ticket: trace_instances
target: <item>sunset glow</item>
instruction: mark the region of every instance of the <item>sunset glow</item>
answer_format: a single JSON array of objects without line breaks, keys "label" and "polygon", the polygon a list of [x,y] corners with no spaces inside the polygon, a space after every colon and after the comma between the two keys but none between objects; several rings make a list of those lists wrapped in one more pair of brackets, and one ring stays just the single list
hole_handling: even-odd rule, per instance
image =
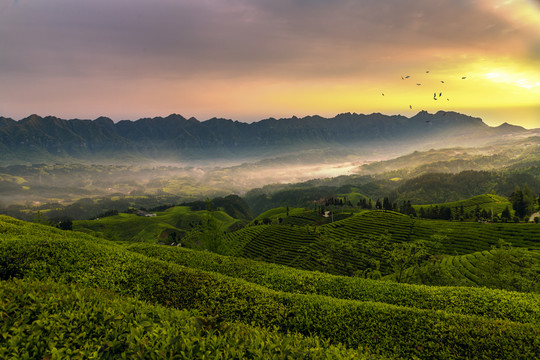
[{"label": "sunset glow", "polygon": [[331,116],[345,112],[415,115],[419,111],[451,110],[481,116],[490,126],[505,122],[511,109],[512,123],[529,128],[540,126],[540,2],[531,0],[431,1],[365,1],[237,0],[229,2],[182,0],[133,1],[31,0],[0,0],[0,115],[19,119],[34,113],[70,118],[94,118],[104,115],[116,120],[166,115],[176,113],[204,120],[215,116],[250,122],[266,118],[314,115]]}]

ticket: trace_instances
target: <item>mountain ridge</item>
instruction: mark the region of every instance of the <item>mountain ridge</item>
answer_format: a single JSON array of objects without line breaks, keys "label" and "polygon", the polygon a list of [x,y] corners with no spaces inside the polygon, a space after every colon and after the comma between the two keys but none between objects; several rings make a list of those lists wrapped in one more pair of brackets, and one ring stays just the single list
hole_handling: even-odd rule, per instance
[{"label": "mountain ridge", "polygon": [[280,153],[312,149],[345,147],[378,149],[384,147],[414,143],[419,146],[433,146],[444,140],[445,146],[453,143],[460,144],[465,141],[488,142],[494,136],[506,136],[533,132],[514,125],[488,126],[479,118],[455,112],[440,111],[433,114],[423,111],[409,118],[401,115],[341,113],[329,119],[315,114],[301,118],[295,117],[278,119],[270,118],[251,123],[247,123],[215,117],[202,122],[192,117],[188,119],[178,114],[171,114],[165,117],[143,118],[136,120],[123,120],[116,122],[103,116],[93,120],[70,119],[66,120],[53,116],[42,117],[34,114],[18,121],[0,116],[0,149],[6,156],[3,162],[31,161],[36,160],[53,161],[59,158],[119,158],[127,156],[166,159],[226,158]]}]

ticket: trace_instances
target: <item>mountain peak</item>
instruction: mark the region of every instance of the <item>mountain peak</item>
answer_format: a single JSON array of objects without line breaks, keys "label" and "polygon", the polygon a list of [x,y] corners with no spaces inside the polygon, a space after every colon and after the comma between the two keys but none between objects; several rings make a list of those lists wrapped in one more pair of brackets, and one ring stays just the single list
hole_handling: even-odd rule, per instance
[{"label": "mountain peak", "polygon": [[99,124],[108,125],[114,125],[114,123],[111,119],[107,117],[101,116],[93,121]]},{"label": "mountain peak", "polygon": [[516,131],[522,132],[523,131],[527,131],[526,129],[520,126],[510,124],[506,122],[504,122],[504,123],[496,127],[495,128],[499,130],[511,131],[515,132]]}]

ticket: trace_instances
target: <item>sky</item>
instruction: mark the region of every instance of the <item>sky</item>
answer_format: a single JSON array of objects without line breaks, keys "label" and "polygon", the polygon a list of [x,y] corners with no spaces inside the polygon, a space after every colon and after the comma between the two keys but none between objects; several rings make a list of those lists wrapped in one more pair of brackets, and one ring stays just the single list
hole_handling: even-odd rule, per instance
[{"label": "sky", "polygon": [[507,122],[529,128],[540,128],[540,0],[222,0],[0,0],[0,116],[20,119],[32,114],[89,119],[106,116],[116,121],[177,114],[202,120],[219,117],[248,122],[269,118],[315,115],[330,117],[347,112],[413,115],[420,111],[456,111],[479,117],[492,126]]}]

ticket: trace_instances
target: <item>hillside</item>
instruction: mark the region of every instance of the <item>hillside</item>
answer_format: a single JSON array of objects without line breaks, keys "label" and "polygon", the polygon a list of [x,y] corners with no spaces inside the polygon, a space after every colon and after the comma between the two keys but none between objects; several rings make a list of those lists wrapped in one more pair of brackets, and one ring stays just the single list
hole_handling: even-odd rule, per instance
[{"label": "hillside", "polygon": [[535,224],[487,223],[434,220],[413,218],[399,213],[383,211],[363,211],[351,214],[345,219],[319,226],[309,225],[293,225],[287,220],[298,215],[291,215],[283,218],[281,225],[275,222],[271,225],[253,225],[225,235],[221,240],[218,252],[228,255],[233,255],[285,265],[301,269],[321,271],[334,274],[367,277],[376,270],[387,276],[393,271],[390,263],[384,256],[384,252],[391,250],[392,244],[407,243],[425,243],[431,253],[443,255],[467,254],[479,251],[489,250],[501,240],[520,248],[540,250],[540,228]]},{"label": "hillside", "polygon": [[[1,165],[29,162],[49,162],[83,160],[103,161],[112,159],[135,162],[141,159],[166,161],[244,158],[275,156],[284,153],[325,148],[337,149],[347,147],[368,149],[387,152],[407,152],[413,143],[416,149],[434,147],[444,138],[446,146],[468,143],[483,144],[504,136],[522,136],[531,132],[519,127],[492,128],[484,124],[481,119],[453,112],[439,112],[433,115],[423,111],[410,118],[399,116],[387,116],[379,113],[368,115],[347,113],[328,118],[313,116],[277,120],[272,118],[249,124],[236,121],[215,118],[202,122],[193,118],[187,119],[174,113],[166,117],[147,118],[131,121],[126,120],[115,123],[104,116],[94,120],[66,120],[51,116],[43,117],[32,115],[16,122],[11,119],[4,119],[0,128],[0,149],[4,155]],[[386,149],[391,143],[392,149]]]},{"label": "hillside", "polygon": [[[509,200],[503,197],[491,194],[483,194],[485,195],[480,195],[464,200],[444,203],[424,205],[413,205],[413,207],[418,214],[421,208],[425,209],[437,207],[439,208],[443,207],[450,208],[454,219],[458,219],[465,214],[472,214],[483,211],[487,212],[489,215],[500,216],[503,211],[507,208],[512,209],[512,205]],[[472,216],[465,216],[466,218],[470,218]]]},{"label": "hillside", "polygon": [[[370,355],[394,359],[403,358],[437,359],[452,358],[533,358],[538,347],[540,297],[536,294],[465,288],[439,288],[379,282],[371,280],[334,277],[322,274],[289,270],[277,266],[169,247],[140,244],[130,248],[75,232],[67,232],[0,216],[0,266],[1,312],[5,314],[0,347],[4,353],[41,358],[68,351],[70,345],[87,344],[80,350],[97,352],[96,339],[106,339],[103,346],[115,353],[143,358],[175,354],[202,358],[223,349],[234,356],[247,353],[253,358],[288,350],[291,357],[300,356],[332,358],[363,358]],[[354,300],[355,294],[346,295],[357,286],[372,288],[369,292],[361,291],[362,300]],[[236,262],[245,269],[236,273],[227,267]],[[181,327],[190,339],[172,337]],[[207,262],[206,255],[214,256],[215,261]],[[78,332],[79,326],[86,326],[87,332]],[[190,256],[198,265],[188,265]],[[418,301],[412,301],[414,292],[418,294]],[[249,269],[259,269],[259,273],[250,273]],[[428,302],[437,303],[435,311]],[[261,341],[266,341],[267,346],[261,349]],[[50,316],[52,308],[59,316]],[[211,272],[203,268],[213,265]],[[71,337],[75,330],[79,337]]]},{"label": "hillside", "polygon": [[[464,255],[444,256],[416,268],[409,268],[404,272],[401,280],[405,282],[431,285],[487,287],[511,289],[519,291],[532,291],[540,293],[540,250],[529,250],[525,248],[514,248],[510,245],[501,242],[499,247],[494,247],[490,250],[469,253]],[[396,280],[396,274],[390,274],[385,279]]]},{"label": "hillside", "polygon": [[[518,185],[521,189],[525,184],[532,189],[540,188],[539,166],[535,165],[530,167],[520,168],[511,168],[494,171],[482,171],[468,170],[455,173],[447,173],[441,172],[425,174],[408,178],[396,177],[395,171],[375,176],[369,175],[357,175],[341,176],[329,179],[319,179],[295,184],[269,185],[251,190],[246,193],[245,198],[253,212],[258,213],[279,207],[308,207],[313,206],[313,201],[325,198],[337,197],[352,200],[352,205],[356,206],[359,200],[364,198],[371,199],[374,206],[377,199],[381,200],[385,197],[389,198],[391,202],[401,206],[403,201],[411,201],[412,205],[440,204],[450,202],[457,202],[482,195],[489,194],[505,197],[509,197]],[[539,157],[535,160],[537,165]]]},{"label": "hillside", "polygon": [[392,159],[373,162],[360,166],[360,174],[371,175],[387,173],[387,176],[398,176],[402,178],[408,178],[436,172],[451,173],[457,173],[468,170],[481,170],[490,171],[508,168],[522,168],[537,165],[537,161],[540,155],[540,139],[537,135],[523,138],[510,138],[500,139],[495,143],[488,146],[472,147],[461,146],[457,147],[441,146],[424,151],[417,151]]},{"label": "hillside", "polygon": [[225,232],[241,226],[247,222],[238,211],[230,202],[223,202],[231,207],[227,209],[229,213],[239,215],[240,219],[231,217],[228,213],[219,209],[215,211],[200,210],[198,206],[174,206],[161,211],[149,212],[138,210],[131,213],[120,213],[116,215],[90,220],[73,221],[73,229],[93,235],[115,240],[130,241],[160,242],[169,244],[180,242],[188,232],[195,231],[206,227],[210,224],[221,232]]}]

